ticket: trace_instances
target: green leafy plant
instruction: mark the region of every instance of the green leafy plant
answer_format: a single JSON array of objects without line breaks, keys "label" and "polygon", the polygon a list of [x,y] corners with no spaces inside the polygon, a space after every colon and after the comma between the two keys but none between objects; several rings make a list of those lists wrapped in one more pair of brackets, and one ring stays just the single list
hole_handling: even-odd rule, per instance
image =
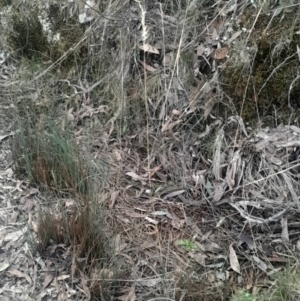
[{"label": "green leafy plant", "polygon": [[299,290],[298,290],[300,283],[300,271],[298,267],[291,268],[289,265],[283,272],[276,273],[275,278],[273,284],[268,291],[264,296],[263,300],[288,301],[294,301],[299,300]]},{"label": "green leafy plant", "polygon": [[186,239],[179,239],[181,240],[177,240],[176,243],[179,246],[189,251],[192,250],[196,249],[197,247],[197,246],[193,241]]},{"label": "green leafy plant", "polygon": [[231,297],[230,301],[255,301],[257,300],[253,295],[248,292],[244,290],[239,290],[236,294]]}]

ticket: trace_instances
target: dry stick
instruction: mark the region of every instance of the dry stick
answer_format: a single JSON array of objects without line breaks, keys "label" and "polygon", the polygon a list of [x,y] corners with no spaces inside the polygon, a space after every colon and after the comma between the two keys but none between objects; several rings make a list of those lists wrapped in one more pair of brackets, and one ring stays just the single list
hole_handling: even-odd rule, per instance
[{"label": "dry stick", "polygon": [[[165,40],[164,22],[164,14],[162,9],[162,5],[160,2],[159,5],[161,20],[162,40],[163,43],[162,44],[163,57],[165,60],[166,55]],[[167,80],[168,79],[164,78],[164,89],[166,92],[167,88]],[[163,68],[164,74],[167,74],[166,69],[166,65],[167,64],[163,63]]]},{"label": "dry stick", "polygon": [[176,301],[174,299],[166,297],[155,297],[157,298],[152,298],[146,301]]},{"label": "dry stick", "polygon": [[283,215],[291,208],[291,204],[288,205],[287,208],[286,208],[272,216],[266,219],[261,218],[259,217],[255,217],[249,214],[242,209],[240,207],[233,203],[229,203],[230,205],[231,206],[237,210],[241,215],[244,218],[249,222],[251,222],[261,224],[267,223],[273,221],[277,221]]},{"label": "dry stick", "polygon": [[[237,205],[231,202],[228,202],[231,206],[237,210],[241,215],[244,218],[249,222],[254,222],[260,224],[266,223],[277,220],[281,217],[290,209],[292,205],[290,201],[287,207],[281,211],[270,217],[266,219],[258,218],[260,217],[255,217],[247,213]],[[236,190],[242,187],[260,182],[260,181],[265,180],[271,177],[279,174],[283,174],[283,176],[285,176],[285,172],[298,166],[300,166],[300,163],[297,164],[279,172],[268,176],[264,178],[248,183],[234,188],[234,190]],[[293,190],[290,183],[287,180],[287,183],[290,189],[294,202],[296,202],[297,201],[295,193],[293,193]]]},{"label": "dry stick", "polygon": [[[267,179],[272,177],[278,175],[295,168],[296,167],[300,166],[300,163],[297,164],[292,166],[278,172],[267,176],[261,179],[256,180],[251,182],[240,185],[234,188],[227,191],[225,193],[232,192],[241,188],[243,188],[250,185],[256,184]],[[211,196],[206,197],[207,200],[213,199],[214,196],[213,195]]]},{"label": "dry stick", "polygon": [[[149,130],[149,110],[147,96],[147,86],[146,88],[147,82],[147,72],[145,67],[146,65],[146,55],[144,50],[143,60],[144,66],[144,98],[146,114],[146,130],[147,150],[148,172],[149,182],[150,188],[151,186],[151,181],[150,162],[150,151]],[[145,17],[146,11],[144,7],[142,7],[141,2],[140,0],[135,0],[138,4],[140,8],[141,12],[142,33],[142,38],[144,49],[146,49],[147,30],[145,22]]]},{"label": "dry stick", "polygon": [[169,92],[171,89],[172,84],[175,73],[175,69],[176,69],[178,74],[178,64],[180,55],[180,51],[182,47],[184,31],[187,17],[187,9],[185,12],[184,23],[181,31],[181,35],[175,60],[174,65],[169,84],[166,92],[165,99],[164,103],[163,103],[159,118],[162,119],[164,119],[165,115],[165,110],[166,104],[168,100],[168,96]]}]

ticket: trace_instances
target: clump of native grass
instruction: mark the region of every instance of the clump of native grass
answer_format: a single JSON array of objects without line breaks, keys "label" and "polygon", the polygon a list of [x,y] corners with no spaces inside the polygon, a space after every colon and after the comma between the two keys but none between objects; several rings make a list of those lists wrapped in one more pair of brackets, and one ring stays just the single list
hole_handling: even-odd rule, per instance
[{"label": "clump of native grass", "polygon": [[298,264],[294,266],[287,265],[282,271],[274,273],[274,277],[271,281],[271,285],[266,293],[256,300],[263,301],[294,301],[299,300],[300,296],[299,286],[300,284],[300,272]]},{"label": "clump of native grass", "polygon": [[299,300],[300,292],[299,293],[300,275],[300,271],[298,265],[291,267],[289,264],[285,269],[280,271],[276,271],[272,276],[271,274],[269,279],[271,284],[267,290],[263,289],[255,293],[255,294],[243,289],[237,290],[231,297],[230,301],[290,301],[294,301]]},{"label": "clump of native grass", "polygon": [[71,268],[72,277],[77,277],[90,279],[87,286],[91,294],[94,298],[103,298],[107,301],[108,296],[115,295],[119,287],[118,280],[120,276],[122,267],[120,262],[115,259],[114,252],[116,247],[109,239],[104,226],[105,213],[95,198],[90,197],[84,206],[79,199],[73,205],[74,207],[65,208],[62,203],[55,208],[40,208],[38,216],[37,239],[37,249],[43,256],[47,256],[57,248],[70,249],[71,255],[69,259],[72,263]]},{"label": "clump of native grass", "polygon": [[[95,171],[92,175],[90,160],[80,152],[74,139],[68,129],[63,129],[54,123],[50,118],[44,117],[44,120],[34,124],[33,120],[19,115],[16,119],[15,133],[12,144],[12,150],[15,173],[20,177],[27,176],[30,184],[40,188],[44,192],[54,192],[52,200],[41,205],[37,213],[37,223],[35,245],[38,252],[43,256],[47,256],[54,246],[61,246],[65,249],[70,249],[72,268],[72,276],[88,275],[89,279],[94,274],[94,281],[88,285],[98,295],[108,294],[114,286],[112,285],[115,268],[111,265],[112,251],[113,247],[109,243],[104,224],[105,218],[104,208],[99,204],[98,195],[99,183],[105,182],[104,178],[98,179]],[[101,177],[105,177],[103,172]]]},{"label": "clump of native grass", "polygon": [[56,127],[51,120],[46,117],[46,120],[38,120],[36,124],[32,124],[36,121],[23,118],[16,119],[16,128],[12,146],[12,152],[14,163],[15,173],[19,176],[26,174],[29,178],[30,183],[54,189],[59,193],[68,192],[77,193],[81,195],[86,195],[89,191],[89,168],[86,162],[84,162],[75,146],[75,143],[71,141],[71,135],[67,130],[63,131]]}]

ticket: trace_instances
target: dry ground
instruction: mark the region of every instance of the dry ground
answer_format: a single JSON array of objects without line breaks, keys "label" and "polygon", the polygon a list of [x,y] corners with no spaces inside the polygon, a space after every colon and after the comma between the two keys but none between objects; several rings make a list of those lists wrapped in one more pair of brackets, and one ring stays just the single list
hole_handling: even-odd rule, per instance
[{"label": "dry ground", "polygon": [[[264,16],[268,7],[255,7],[246,1],[238,5],[233,1],[213,5],[207,1],[201,7],[209,22],[200,15],[192,2],[180,9],[169,2],[143,5],[136,3],[113,1],[108,5],[100,1],[91,14],[95,19],[92,27],[77,23],[78,17],[72,5],[68,13],[59,4],[52,13],[64,12],[65,19],[57,19],[69,29],[69,40],[61,33],[62,43],[46,53],[51,62],[36,57],[24,46],[22,56],[9,56],[2,65],[0,122],[0,300],[255,300],[299,300],[298,260],[300,251],[299,228],[299,152],[300,130],[295,109],[290,112],[290,122],[270,127],[262,126],[264,105],[256,104],[253,110],[257,117],[252,127],[243,120],[244,112],[225,92],[220,79],[229,62],[240,61],[247,56],[253,67],[256,58],[239,50],[229,58],[229,50],[236,51],[234,40],[246,44],[252,35],[259,16]],[[235,26],[241,22],[229,22],[232,16],[242,20],[242,25],[250,28],[246,37]],[[61,159],[61,155],[72,151],[71,144],[77,147],[74,153]],[[289,86],[292,90],[298,81],[296,76]],[[287,5],[278,14],[290,13]],[[79,189],[78,181],[84,183],[84,191]],[[242,97],[247,102],[247,86]],[[225,33],[230,35],[230,43],[224,37]],[[64,136],[55,136],[55,129]],[[264,89],[273,72],[263,84]],[[286,100],[294,104],[289,94]],[[79,169],[69,169],[78,164]]]}]

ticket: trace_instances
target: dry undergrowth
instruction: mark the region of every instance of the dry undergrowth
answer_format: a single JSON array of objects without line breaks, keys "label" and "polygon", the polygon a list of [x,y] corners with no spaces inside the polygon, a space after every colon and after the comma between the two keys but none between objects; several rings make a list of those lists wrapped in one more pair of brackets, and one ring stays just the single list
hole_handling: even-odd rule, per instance
[{"label": "dry undergrowth", "polygon": [[56,255],[63,249],[66,254],[65,259],[69,264],[72,279],[77,276],[92,278],[92,273],[98,272],[100,277],[102,273],[108,273],[106,282],[98,280],[98,276],[88,285],[87,294],[104,296],[111,293],[111,282],[114,282],[111,273],[116,277],[121,273],[109,262],[113,258],[114,246],[108,239],[105,229],[104,218],[105,218],[103,206],[99,203],[98,194],[101,190],[96,190],[94,179],[90,168],[88,159],[83,159],[83,155],[79,154],[75,141],[67,131],[58,128],[50,121],[46,123],[44,128],[32,126],[24,117],[18,116],[16,129],[12,144],[12,149],[15,171],[20,176],[28,175],[31,185],[43,188],[45,191],[50,190],[54,191],[53,199],[39,208],[37,215],[36,225],[33,244],[36,251],[44,257]]},{"label": "dry undergrowth", "polygon": [[[32,105],[18,110],[12,149],[15,172],[20,177],[27,175],[31,184],[54,193],[49,203],[43,203],[38,209],[35,232],[36,251],[47,258],[63,259],[72,277],[72,285],[80,277],[80,286],[88,300],[229,300],[232,295],[242,300],[290,300],[278,295],[268,280],[276,270],[291,261],[296,261],[299,254],[297,231],[299,220],[298,154],[299,128],[295,126],[277,126],[273,132],[267,129],[255,131],[247,125],[240,116],[257,116],[253,123],[261,122],[262,107],[255,96],[252,104],[247,97],[248,89],[253,84],[253,90],[265,88],[273,73],[265,75],[267,80],[240,77],[241,70],[255,65],[256,44],[247,49],[258,20],[269,8],[258,1],[219,1],[212,5],[210,1],[167,1],[143,4],[137,0],[131,5],[121,1],[99,2],[90,14],[94,17],[93,22],[80,24],[85,33],[76,41],[67,41],[63,46],[75,43],[60,58],[45,69],[32,69],[25,82],[37,88],[34,92],[23,84],[27,68],[15,80],[23,88],[9,92],[18,99],[16,106],[29,98]],[[246,81],[240,96],[241,103],[233,103],[221,80],[226,74],[228,64],[237,70],[235,76]],[[64,16],[69,27],[74,21],[74,10],[68,11],[56,5],[56,13]],[[296,7],[292,0],[288,5],[280,1],[283,15],[288,13],[287,6]],[[75,66],[63,63],[71,52]],[[245,102],[250,112],[243,110]],[[255,87],[255,83],[262,83],[262,87]],[[290,88],[298,81],[295,77]],[[248,27],[248,31],[243,31],[242,26]],[[52,56],[45,50],[44,56]],[[266,285],[271,291],[264,292]]]}]

